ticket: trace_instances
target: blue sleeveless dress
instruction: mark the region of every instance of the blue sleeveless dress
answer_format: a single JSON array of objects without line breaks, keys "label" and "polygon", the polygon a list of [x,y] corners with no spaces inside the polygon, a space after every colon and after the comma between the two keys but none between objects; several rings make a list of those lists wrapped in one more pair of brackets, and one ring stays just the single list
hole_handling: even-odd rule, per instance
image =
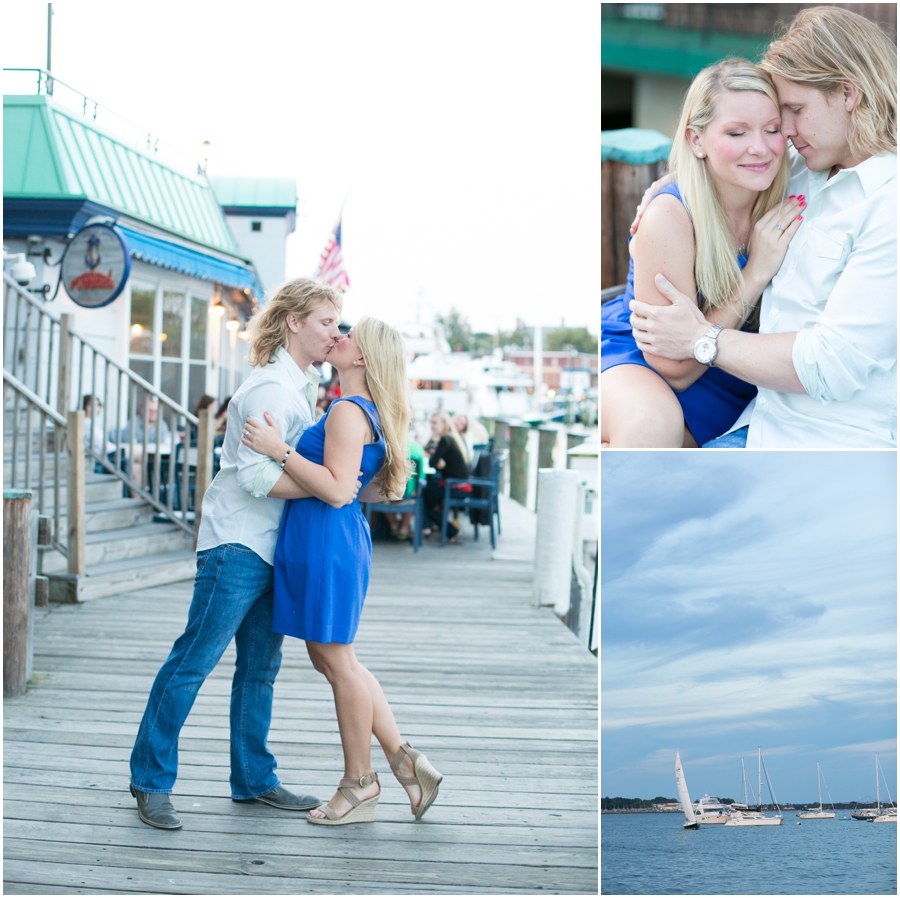
[{"label": "blue sleeveless dress", "polygon": [[[277,541],[274,562],[274,604],[273,629],[278,633],[316,642],[351,644],[355,637],[369,581],[372,546],[369,527],[358,502],[337,509],[315,497],[286,501]],[[363,474],[361,490],[377,474],[386,457],[377,409],[372,401],[356,396],[335,400],[321,420],[304,432],[296,447],[300,454],[319,465],[324,461],[325,421],[337,402],[352,401],[365,411],[375,436],[373,442],[364,446],[361,467]]]},{"label": "blue sleeveless dress", "polygon": [[[697,443],[701,445],[725,433],[737,419],[756,394],[757,388],[715,367],[711,367],[684,391],[674,393],[681,405],[685,421]],[[618,365],[635,364],[654,370],[647,364],[632,335],[629,304],[634,297],[634,262],[632,258],[629,269],[626,292],[601,307],[601,372]],[[669,184],[657,195],[670,194],[682,201],[676,184]],[[741,270],[746,265],[747,255],[739,255],[738,260]]]}]

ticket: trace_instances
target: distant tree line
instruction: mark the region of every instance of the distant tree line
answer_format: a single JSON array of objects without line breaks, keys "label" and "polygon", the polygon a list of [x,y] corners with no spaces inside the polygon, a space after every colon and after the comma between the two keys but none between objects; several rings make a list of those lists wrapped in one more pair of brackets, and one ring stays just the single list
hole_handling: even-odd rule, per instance
[{"label": "distant tree line", "polygon": [[610,810],[623,809],[627,810],[648,809],[661,804],[674,803],[678,801],[676,798],[668,798],[659,796],[650,800],[646,800],[638,798],[633,798],[629,799],[620,797],[611,798],[605,797],[601,798],[601,810]]},{"label": "distant tree line", "polygon": [[[499,331],[495,334],[473,330],[467,318],[452,306],[446,315],[436,315],[436,321],[443,327],[445,336],[453,351],[466,351],[476,354],[488,354],[497,346],[516,346],[522,348],[533,348],[531,332],[525,330]],[[598,338],[591,334],[586,327],[546,329],[543,334],[542,346],[545,351],[572,349],[582,353],[595,354],[598,350]]]}]

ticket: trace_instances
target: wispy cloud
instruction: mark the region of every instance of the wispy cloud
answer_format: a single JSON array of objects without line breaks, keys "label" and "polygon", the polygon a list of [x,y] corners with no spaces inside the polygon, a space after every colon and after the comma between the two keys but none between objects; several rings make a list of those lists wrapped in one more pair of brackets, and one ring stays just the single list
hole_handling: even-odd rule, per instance
[{"label": "wispy cloud", "polygon": [[[793,745],[786,753],[828,750],[849,760],[851,752],[838,749],[855,726],[867,743],[888,744],[896,732],[896,455],[892,453],[789,452],[701,453],[605,453],[601,459],[602,705],[604,793],[654,795],[668,785],[666,765],[661,766],[659,786],[643,780],[643,770],[662,746],[681,744],[683,755],[731,756],[733,768],[738,744]],[[848,780],[833,770],[832,789],[856,787],[848,769]],[[610,775],[622,788],[607,790]]]}]

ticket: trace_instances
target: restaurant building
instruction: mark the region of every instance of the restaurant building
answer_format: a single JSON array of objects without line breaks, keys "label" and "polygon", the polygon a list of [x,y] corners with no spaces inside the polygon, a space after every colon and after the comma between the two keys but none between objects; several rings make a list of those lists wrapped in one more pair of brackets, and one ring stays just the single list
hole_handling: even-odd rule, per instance
[{"label": "restaurant building", "polygon": [[233,393],[248,373],[244,326],[265,292],[284,278],[285,240],[295,227],[296,185],[292,179],[235,177],[209,180],[202,165],[143,132],[138,140],[101,106],[37,69],[38,92],[4,95],[4,207],[3,236],[5,269],[11,255],[20,254],[36,268],[29,290],[55,312],[72,314],[72,331],[184,407],[192,410],[204,392],[220,399]]}]

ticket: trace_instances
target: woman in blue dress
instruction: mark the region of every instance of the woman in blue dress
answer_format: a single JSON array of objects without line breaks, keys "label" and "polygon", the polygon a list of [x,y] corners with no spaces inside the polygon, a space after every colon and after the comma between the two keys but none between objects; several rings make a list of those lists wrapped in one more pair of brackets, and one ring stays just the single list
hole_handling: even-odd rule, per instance
[{"label": "woman in blue dress", "polygon": [[[672,182],[648,206],[630,246],[631,261],[626,293],[603,306],[601,318],[601,440],[603,447],[640,448],[696,447],[726,432],[755,394],[756,388],[714,367],[715,339],[720,328],[755,328],[758,317],[756,306],[767,283],[779,269],[791,238],[800,226],[803,197],[783,199],[789,175],[777,95],[769,77],[746,59],[729,59],[703,70],[688,89],[669,159]],[[695,296],[712,328],[695,348],[695,359],[675,362],[640,352],[634,339],[628,303],[635,297],[655,305],[669,304],[654,283],[660,273],[687,295]]]},{"label": "woman in blue dress", "polygon": [[371,561],[370,529],[355,498],[358,489],[373,481],[383,494],[395,498],[402,496],[408,478],[407,441],[409,402],[403,339],[397,331],[374,318],[364,318],[330,352],[327,359],[339,372],[342,397],[332,403],[324,417],[304,433],[295,449],[284,442],[269,415],[264,423],[248,417],[243,441],[254,450],[281,463],[285,472],[269,495],[287,498],[275,551],[274,630],[305,640],[313,665],[332,685],[344,756],[344,775],[331,801],[310,813],[306,820],[314,824],[335,825],[373,821],[380,790],[378,775],[371,770],[371,736],[375,734],[395,775],[407,791],[413,816],[419,820],[436,798],[442,777],[423,755],[402,739],[379,682],[355,657],[353,644],[368,584]]}]

